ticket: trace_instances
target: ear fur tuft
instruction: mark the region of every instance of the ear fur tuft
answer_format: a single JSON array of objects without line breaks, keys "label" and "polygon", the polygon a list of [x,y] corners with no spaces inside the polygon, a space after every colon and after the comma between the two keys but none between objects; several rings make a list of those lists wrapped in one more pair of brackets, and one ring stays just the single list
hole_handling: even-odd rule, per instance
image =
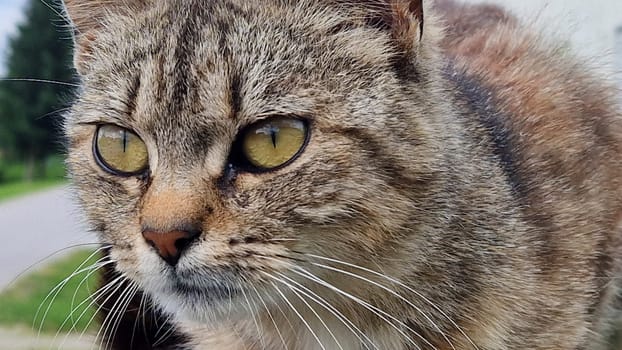
[{"label": "ear fur tuft", "polygon": [[381,29],[390,31],[400,48],[406,53],[414,53],[414,51],[423,38],[424,18],[423,0],[363,0],[355,2],[347,0],[336,0],[341,4],[347,7],[359,6],[366,12],[367,22],[372,26]]},{"label": "ear fur tuft", "polygon": [[64,5],[65,13],[71,21],[74,28],[78,33],[84,33],[100,28],[102,19],[108,14],[115,12],[128,12],[145,4],[143,0],[104,0],[100,1],[94,0],[64,0]]},{"label": "ear fur tuft", "polygon": [[422,0],[415,1],[413,0],[406,1],[402,0],[395,0],[390,1],[392,18],[393,19],[392,30],[394,38],[400,43],[405,51],[410,52],[414,50],[416,44],[422,40],[423,36],[424,20],[423,5]]},{"label": "ear fur tuft", "polygon": [[83,73],[85,69],[85,63],[89,57],[92,44],[96,39],[98,30],[101,29],[104,18],[111,13],[130,14],[140,10],[145,4],[145,0],[64,0],[64,10],[74,29],[74,38],[75,42],[74,57],[74,65],[79,73]]}]

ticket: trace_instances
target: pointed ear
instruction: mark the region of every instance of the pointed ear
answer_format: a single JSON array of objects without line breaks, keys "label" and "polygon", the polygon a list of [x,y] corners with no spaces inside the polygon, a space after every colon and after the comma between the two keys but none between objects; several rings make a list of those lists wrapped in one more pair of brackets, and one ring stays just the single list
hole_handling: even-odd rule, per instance
[{"label": "pointed ear", "polygon": [[145,4],[145,0],[103,0],[99,1],[95,0],[64,0],[65,13],[71,21],[74,28],[78,33],[86,33],[90,31],[95,30],[101,27],[102,21],[108,15],[117,13],[122,14],[130,14],[134,11],[140,10]]},{"label": "pointed ear", "polygon": [[74,39],[75,43],[74,54],[74,63],[75,67],[80,74],[83,74],[86,68],[86,63],[90,57],[92,44],[96,39],[98,30],[102,28],[103,22],[107,16],[116,14],[123,15],[130,15],[140,10],[145,4],[145,0],[64,0],[64,10],[74,29]]},{"label": "pointed ear", "polygon": [[424,20],[423,0],[415,0],[401,1],[392,1],[391,5],[393,17],[392,29],[393,28],[394,37],[405,45],[408,46],[412,45],[415,41],[419,41],[423,38]]},{"label": "pointed ear", "polygon": [[411,53],[415,50],[423,37],[424,21],[424,13],[423,0],[361,0],[357,1],[345,0],[336,0],[340,5],[346,7],[356,7],[363,10],[367,23],[372,26],[381,29],[390,31],[397,44],[406,54]]},{"label": "pointed ear", "polygon": [[390,30],[398,45],[403,49],[405,53],[413,53],[423,37],[424,21],[424,17],[423,0],[379,0],[369,1],[367,2],[376,2],[373,7],[380,9],[372,14],[372,24],[376,26]]}]

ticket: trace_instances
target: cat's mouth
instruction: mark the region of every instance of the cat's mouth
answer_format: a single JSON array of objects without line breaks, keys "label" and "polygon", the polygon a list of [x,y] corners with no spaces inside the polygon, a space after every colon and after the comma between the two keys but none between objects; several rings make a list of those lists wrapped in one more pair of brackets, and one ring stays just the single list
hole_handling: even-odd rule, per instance
[{"label": "cat's mouth", "polygon": [[214,275],[210,275],[209,280],[205,279],[203,275],[199,274],[190,279],[170,274],[164,278],[164,284],[161,278],[159,283],[149,285],[146,291],[163,307],[163,311],[187,321],[212,323],[222,319],[244,314],[244,310],[239,308],[248,290],[243,289],[245,285],[231,278],[231,276],[226,277]]},{"label": "cat's mouth", "polygon": [[172,283],[172,288],[174,293],[185,299],[201,300],[210,304],[217,303],[224,300],[230,300],[236,297],[240,292],[239,288],[222,284],[220,285],[199,285],[189,284],[183,281],[177,280]]},{"label": "cat's mouth", "polygon": [[157,279],[160,281],[150,280],[147,285],[154,288],[152,292],[169,300],[174,299],[181,301],[209,305],[213,306],[234,299],[241,293],[243,287],[240,281],[240,276],[228,271],[220,269],[210,271],[204,271],[200,270],[190,271],[185,270],[171,271],[162,275]]}]

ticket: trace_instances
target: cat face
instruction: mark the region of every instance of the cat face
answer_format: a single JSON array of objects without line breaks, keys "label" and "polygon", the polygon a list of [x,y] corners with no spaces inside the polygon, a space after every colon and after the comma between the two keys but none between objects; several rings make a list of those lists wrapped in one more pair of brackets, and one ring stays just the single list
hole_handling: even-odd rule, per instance
[{"label": "cat face", "polygon": [[[333,272],[302,263],[312,254],[367,266],[388,257],[417,254],[415,247],[425,248],[425,237],[413,237],[407,247],[400,241],[423,223],[412,219],[425,210],[425,198],[434,180],[439,156],[432,136],[436,120],[419,121],[412,116],[439,113],[423,96],[435,88],[431,82],[425,89],[403,83],[401,75],[425,77],[414,63],[397,73],[395,63],[410,59],[383,22],[369,21],[361,6],[347,7],[318,3],[212,1],[208,3],[163,2],[117,6],[91,24],[70,1],[67,9],[78,27],[76,63],[84,84],[78,98],[65,123],[70,146],[68,163],[83,207],[116,264],[115,268],[171,312],[191,319],[208,320],[223,314],[244,313],[244,299],[248,293],[274,293],[289,278],[303,284],[312,284],[307,273],[330,282],[347,292],[356,289],[356,283],[343,284]],[[169,242],[169,246],[182,252],[173,263],[165,261],[155,240],[169,232],[192,232],[192,239]],[[411,44],[423,60],[432,53]],[[89,9],[95,17],[101,15],[95,5]]]}]

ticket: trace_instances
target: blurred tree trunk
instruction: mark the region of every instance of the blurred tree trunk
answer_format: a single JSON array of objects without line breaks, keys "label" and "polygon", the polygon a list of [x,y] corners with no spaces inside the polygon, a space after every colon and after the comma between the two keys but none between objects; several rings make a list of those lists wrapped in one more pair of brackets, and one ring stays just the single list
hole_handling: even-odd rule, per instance
[{"label": "blurred tree trunk", "polygon": [[36,165],[36,160],[34,154],[30,152],[27,158],[24,175],[24,180],[28,182],[32,182],[34,178],[35,167]]}]

